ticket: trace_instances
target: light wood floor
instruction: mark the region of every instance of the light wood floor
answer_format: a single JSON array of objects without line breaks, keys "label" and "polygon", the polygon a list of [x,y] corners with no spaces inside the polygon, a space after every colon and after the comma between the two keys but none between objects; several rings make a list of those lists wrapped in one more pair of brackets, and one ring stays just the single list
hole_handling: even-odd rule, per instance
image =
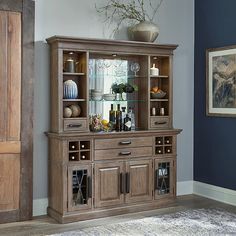
[{"label": "light wood floor", "polygon": [[146,216],[151,216],[169,213],[174,213],[185,209],[208,208],[220,208],[232,212],[236,214],[236,207],[205,198],[194,195],[185,195],[177,198],[176,205],[172,207],[143,212],[111,217],[85,221],[75,223],[65,224],[59,224],[52,219],[46,216],[40,217],[36,217],[31,221],[20,222],[14,223],[4,224],[0,224],[0,236],[28,236],[35,235],[39,236],[50,234],[76,230],[88,227],[96,226],[106,224],[124,222],[129,220],[138,219],[142,218]]}]

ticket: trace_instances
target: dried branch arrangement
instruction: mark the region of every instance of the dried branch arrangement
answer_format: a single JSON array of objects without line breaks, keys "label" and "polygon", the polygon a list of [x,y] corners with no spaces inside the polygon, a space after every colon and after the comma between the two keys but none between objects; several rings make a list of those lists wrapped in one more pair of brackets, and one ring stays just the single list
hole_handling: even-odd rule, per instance
[{"label": "dried branch arrangement", "polygon": [[163,1],[164,0],[125,0],[127,1],[121,0],[108,0],[107,4],[104,6],[98,7],[96,4],[95,7],[98,13],[104,14],[105,20],[103,21],[107,23],[110,25],[115,22],[117,23],[117,27],[114,30],[115,33],[120,27],[122,23],[135,23],[144,21],[148,21],[152,22],[157,12]]}]

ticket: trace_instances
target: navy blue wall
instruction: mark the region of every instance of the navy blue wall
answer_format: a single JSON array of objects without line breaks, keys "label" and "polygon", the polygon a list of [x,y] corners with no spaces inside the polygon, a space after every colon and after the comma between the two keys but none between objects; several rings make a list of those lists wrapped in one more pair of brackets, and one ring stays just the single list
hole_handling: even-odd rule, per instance
[{"label": "navy blue wall", "polygon": [[206,88],[205,84],[206,65],[205,53],[206,49],[231,45],[236,45],[236,0],[195,0],[195,64],[194,103],[195,103],[194,114],[194,180],[218,186],[236,190],[236,118],[207,117],[205,112],[206,108]]}]

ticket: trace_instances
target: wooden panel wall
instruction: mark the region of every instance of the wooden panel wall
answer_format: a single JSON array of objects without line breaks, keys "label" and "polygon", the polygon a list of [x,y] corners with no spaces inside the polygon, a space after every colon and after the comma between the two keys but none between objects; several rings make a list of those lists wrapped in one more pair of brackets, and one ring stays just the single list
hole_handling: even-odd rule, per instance
[{"label": "wooden panel wall", "polygon": [[20,142],[21,120],[21,13],[2,11],[0,11],[0,46],[1,50],[0,55],[0,92],[1,96],[0,103],[0,178],[0,211],[12,210],[19,209],[20,176]]}]

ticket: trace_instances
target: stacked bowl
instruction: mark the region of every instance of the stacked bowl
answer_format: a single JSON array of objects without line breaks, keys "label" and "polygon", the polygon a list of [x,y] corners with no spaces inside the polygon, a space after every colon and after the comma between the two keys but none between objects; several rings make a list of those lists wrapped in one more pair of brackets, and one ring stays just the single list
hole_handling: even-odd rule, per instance
[{"label": "stacked bowl", "polygon": [[90,91],[90,95],[91,99],[95,101],[99,101],[103,99],[103,94],[102,90],[95,89],[91,89]]}]

